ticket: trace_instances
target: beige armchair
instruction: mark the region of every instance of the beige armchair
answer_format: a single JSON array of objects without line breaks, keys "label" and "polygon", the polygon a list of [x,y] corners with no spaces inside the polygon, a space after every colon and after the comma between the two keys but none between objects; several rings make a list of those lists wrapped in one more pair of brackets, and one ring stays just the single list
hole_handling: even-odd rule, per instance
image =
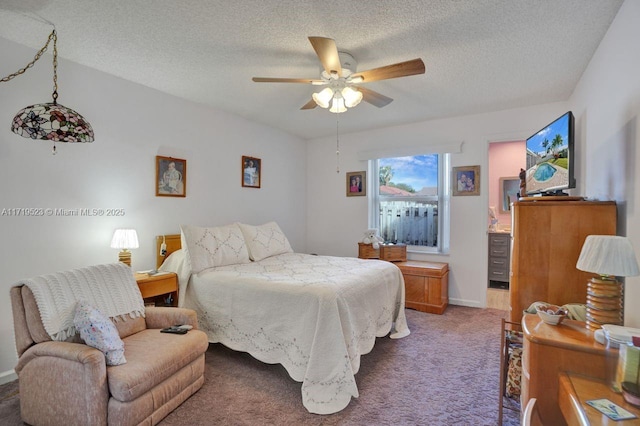
[{"label": "beige armchair", "polygon": [[[104,354],[99,350],[84,344],[77,335],[65,341],[53,341],[45,330],[33,293],[28,286],[15,286],[10,290],[14,322],[16,346],[19,359],[15,369],[19,380],[21,416],[24,422],[35,425],[154,425],[198,390],[204,382],[204,364],[208,341],[206,334],[197,329],[197,319],[194,311],[181,308],[147,307],[144,317],[115,322],[119,334],[125,345],[126,364],[107,367]],[[190,324],[194,328],[185,335],[161,333],[159,329],[176,324]]]}]

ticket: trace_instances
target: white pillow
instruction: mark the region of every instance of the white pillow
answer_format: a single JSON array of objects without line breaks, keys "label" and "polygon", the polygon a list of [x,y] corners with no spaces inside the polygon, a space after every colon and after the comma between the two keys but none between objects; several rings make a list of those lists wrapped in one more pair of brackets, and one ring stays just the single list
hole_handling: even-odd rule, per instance
[{"label": "white pillow", "polygon": [[254,226],[240,223],[238,224],[244,236],[249,253],[250,258],[256,262],[265,258],[279,254],[293,252],[288,240],[276,222],[270,222],[259,226]]},{"label": "white pillow", "polygon": [[126,363],[124,355],[124,343],[119,336],[117,329],[113,323],[108,317],[85,301],[82,300],[77,303],[74,318],[74,325],[80,336],[88,346],[98,349],[104,353],[107,365],[118,365]]},{"label": "white pillow", "polygon": [[225,226],[204,228],[195,226],[181,226],[181,231],[184,236],[185,244],[182,248],[186,250],[192,272],[196,273],[209,268],[234,264],[246,263],[250,262],[249,256],[242,232],[236,224],[233,224]]}]

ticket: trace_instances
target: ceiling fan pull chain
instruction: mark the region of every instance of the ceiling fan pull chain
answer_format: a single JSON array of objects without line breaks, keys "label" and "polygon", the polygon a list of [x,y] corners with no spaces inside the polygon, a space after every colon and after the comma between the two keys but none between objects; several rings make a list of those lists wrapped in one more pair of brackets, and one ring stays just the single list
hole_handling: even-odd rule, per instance
[{"label": "ceiling fan pull chain", "polygon": [[339,165],[339,155],[340,151],[339,140],[339,115],[336,115],[336,157],[337,167],[336,172],[338,173],[340,172]]}]

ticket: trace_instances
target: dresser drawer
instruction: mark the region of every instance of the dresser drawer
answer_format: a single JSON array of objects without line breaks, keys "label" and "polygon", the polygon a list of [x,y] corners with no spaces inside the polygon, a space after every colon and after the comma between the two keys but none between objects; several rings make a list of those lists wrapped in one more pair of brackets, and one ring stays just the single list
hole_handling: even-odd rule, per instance
[{"label": "dresser drawer", "polygon": [[490,249],[489,256],[492,257],[507,257],[509,253],[509,248],[507,247],[499,248],[491,247]]},{"label": "dresser drawer", "polygon": [[489,278],[489,280],[502,281],[508,281],[509,279],[509,273],[508,269],[494,269],[490,268],[488,272]]},{"label": "dresser drawer", "polygon": [[508,259],[506,257],[497,257],[493,256],[489,258],[489,268],[492,269],[501,269],[507,271],[508,271],[509,267]]},{"label": "dresser drawer", "polygon": [[510,234],[498,234],[492,233],[494,234],[489,234],[489,245],[492,247],[496,247],[496,248],[500,247],[504,248],[509,246],[509,244]]}]

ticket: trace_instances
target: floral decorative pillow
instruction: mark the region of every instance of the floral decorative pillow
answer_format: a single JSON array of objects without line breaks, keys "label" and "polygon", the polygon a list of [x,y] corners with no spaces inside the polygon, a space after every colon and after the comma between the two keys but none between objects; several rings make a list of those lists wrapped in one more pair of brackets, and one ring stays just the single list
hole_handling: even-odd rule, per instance
[{"label": "floral decorative pillow", "polygon": [[118,365],[126,363],[124,352],[124,343],[119,336],[117,329],[110,319],[94,307],[89,304],[85,301],[79,301],[76,306],[74,318],[74,324],[81,337],[87,345],[98,349],[104,353],[107,365]]},{"label": "floral decorative pillow", "polygon": [[258,261],[278,254],[289,253],[293,251],[288,240],[276,222],[270,222],[259,226],[255,226],[244,224],[238,224],[244,236],[249,252],[250,258],[255,261]]},{"label": "floral decorative pillow", "polygon": [[236,224],[226,226],[205,228],[194,226],[181,226],[181,230],[186,244],[182,248],[186,250],[192,272],[196,273],[209,268],[234,264],[246,263],[250,262],[249,256],[242,232]]}]

